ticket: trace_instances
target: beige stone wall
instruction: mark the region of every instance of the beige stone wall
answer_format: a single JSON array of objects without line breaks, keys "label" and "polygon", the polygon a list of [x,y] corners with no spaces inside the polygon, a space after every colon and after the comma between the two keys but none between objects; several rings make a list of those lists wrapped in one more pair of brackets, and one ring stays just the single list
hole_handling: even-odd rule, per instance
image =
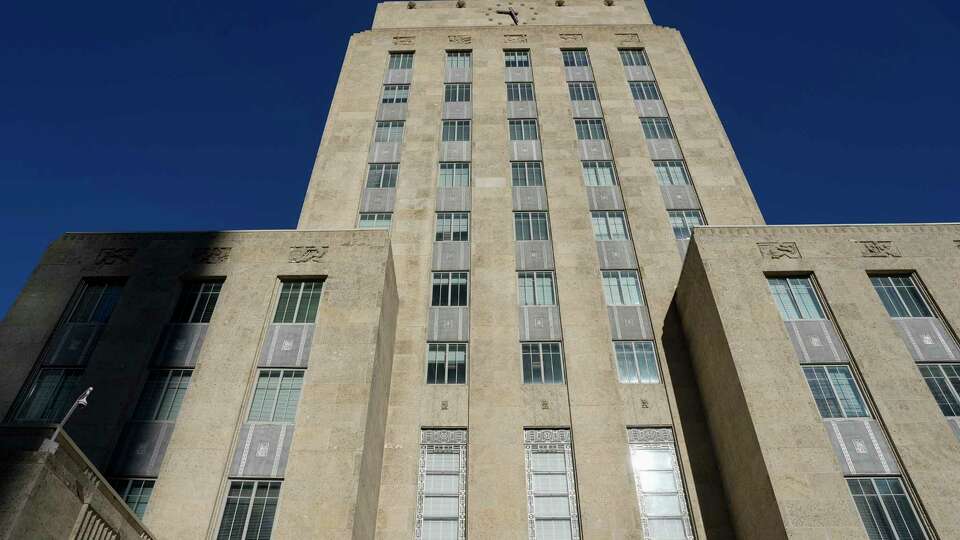
[{"label": "beige stone wall", "polygon": [[[765,517],[750,512],[749,506],[777,507],[790,537],[863,537],[863,530],[835,457],[766,282],[765,273],[814,274],[839,329],[864,380],[865,389],[892,441],[908,482],[940,538],[958,537],[957,497],[960,468],[955,459],[960,447],[868,278],[868,272],[916,272],[941,311],[948,326],[955,328],[960,318],[958,284],[960,225],[892,225],[882,226],[736,227],[698,229],[678,290],[678,301],[691,344],[718,454],[741,538],[757,537]],[[758,242],[795,242],[801,257],[772,259],[761,254]],[[891,241],[898,256],[880,257],[863,256],[861,241]],[[766,472],[773,492],[752,489],[745,479],[764,479],[748,473],[747,467]],[[731,402],[744,401],[750,422],[731,420]],[[749,440],[755,435],[760,451]],[[762,459],[764,467],[750,464]]]},{"label": "beige stone wall", "polygon": [[[421,427],[466,427],[469,431],[468,537],[477,538],[526,538],[527,513],[522,438],[524,427],[572,427],[584,538],[636,538],[640,533],[640,517],[627,453],[626,426],[674,426],[678,439],[698,536],[714,538],[732,537],[701,407],[680,334],[669,312],[681,262],[617,48],[645,47],[700,196],[708,223],[760,224],[763,220],[689,54],[676,31],[642,23],[625,27],[623,17],[597,19],[596,11],[610,10],[601,2],[569,2],[555,12],[560,19],[514,28],[464,28],[460,23],[478,3],[467,1],[467,7],[442,16],[446,2],[420,2],[414,11],[399,3],[381,4],[375,29],[352,37],[300,218],[300,228],[341,228],[355,225],[389,50],[415,52],[391,237],[400,295],[398,332],[385,445],[377,539],[411,538],[415,521],[418,444]],[[665,385],[623,385],[618,382],[595,248],[560,49],[587,47],[600,95],[658,343]],[[568,380],[565,386],[523,385],[521,375],[503,55],[502,49],[530,49],[539,114]],[[470,328],[468,386],[425,385],[426,330],[446,49],[473,50],[473,99]],[[442,21],[457,28],[426,28]]]},{"label": "beige stone wall", "polygon": [[[264,332],[273,315],[279,277],[324,277],[324,289],[278,511],[275,538],[321,538],[368,537],[373,526],[382,447],[395,329],[397,300],[388,235],[379,231],[267,231],[249,232],[162,234],[69,234],[52,245],[0,329],[4,336],[22,336],[5,342],[0,360],[13,376],[5,379],[3,403],[11,403],[25,381],[75,287],[83,277],[127,276],[121,298],[86,369],[83,384],[96,387],[88,408],[78,413],[68,429],[101,471],[107,471],[108,458],[124,424],[133,412],[158,339],[176,301],[182,279],[209,277],[226,278],[144,520],[163,538],[199,538],[215,534],[222,508],[230,459],[256,376],[256,365]],[[196,263],[193,250],[210,246],[231,249],[228,260],[214,264]],[[94,264],[103,249],[135,248],[133,258],[108,265]],[[292,246],[317,246],[324,255],[315,260],[295,263],[290,257]]]}]

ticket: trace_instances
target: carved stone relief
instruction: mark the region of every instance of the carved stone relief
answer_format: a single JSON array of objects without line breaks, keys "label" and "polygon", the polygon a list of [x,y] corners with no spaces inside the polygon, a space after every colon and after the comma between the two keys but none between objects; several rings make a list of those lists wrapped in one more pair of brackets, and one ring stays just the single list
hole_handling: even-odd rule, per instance
[{"label": "carved stone relief", "polygon": [[760,242],[757,245],[762,255],[766,258],[774,260],[785,258],[790,259],[801,259],[802,257],[796,242]]},{"label": "carved stone relief", "polygon": [[393,45],[413,45],[415,41],[415,36],[393,36]]},{"label": "carved stone relief", "polygon": [[107,266],[129,262],[137,252],[137,248],[105,248],[100,250],[95,260],[95,265],[102,266]]},{"label": "carved stone relief", "polygon": [[510,34],[508,35],[504,35],[504,42],[509,43],[527,43],[527,34]]},{"label": "carved stone relief", "polygon": [[295,263],[320,262],[327,252],[329,246],[294,246],[290,248],[288,259],[288,262]]},{"label": "carved stone relief", "polygon": [[193,251],[192,258],[193,262],[199,264],[214,264],[226,262],[230,257],[232,249],[231,247],[208,247],[206,248],[197,248]]},{"label": "carved stone relief", "polygon": [[561,40],[566,41],[582,41],[583,39],[582,34],[574,34],[570,33],[568,34],[560,34],[559,36]]},{"label": "carved stone relief", "polygon": [[860,245],[861,251],[861,256],[866,257],[893,257],[897,258],[902,256],[900,250],[894,245],[892,241],[882,241],[873,240],[869,241],[857,241],[856,243]]},{"label": "carved stone relief", "polygon": [[468,44],[472,43],[472,37],[465,35],[449,35],[448,38],[448,42],[458,44]]}]

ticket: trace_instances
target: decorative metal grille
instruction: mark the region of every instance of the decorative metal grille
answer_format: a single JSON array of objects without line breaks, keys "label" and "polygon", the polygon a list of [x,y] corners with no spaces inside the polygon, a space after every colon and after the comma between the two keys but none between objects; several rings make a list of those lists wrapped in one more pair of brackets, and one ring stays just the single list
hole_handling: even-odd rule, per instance
[{"label": "decorative metal grille", "polygon": [[460,429],[423,429],[421,433],[421,440],[418,471],[417,496],[417,513],[415,531],[415,540],[427,540],[424,535],[424,514],[425,498],[429,495],[427,487],[427,477],[432,471],[428,467],[428,456],[439,454],[451,454],[456,455],[458,466],[457,474],[458,482],[458,487],[456,495],[458,499],[457,534],[456,539],[464,540],[466,536],[465,518],[466,514],[466,469],[467,431]]},{"label": "decorative metal grille", "polygon": [[524,431],[525,465],[525,472],[527,480],[528,526],[528,539],[537,540],[537,520],[535,502],[537,494],[534,483],[534,477],[533,456],[538,453],[549,454],[561,454],[564,458],[567,495],[569,508],[570,536],[571,540],[581,540],[581,536],[575,477],[572,453],[571,435],[569,429],[533,429]]}]

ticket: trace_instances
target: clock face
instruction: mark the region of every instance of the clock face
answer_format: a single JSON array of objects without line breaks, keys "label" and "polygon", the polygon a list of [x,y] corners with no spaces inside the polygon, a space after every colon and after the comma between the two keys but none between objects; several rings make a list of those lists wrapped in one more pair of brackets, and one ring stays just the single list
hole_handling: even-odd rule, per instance
[{"label": "clock face", "polygon": [[499,25],[514,25],[514,20],[508,12],[512,9],[516,14],[517,24],[522,25],[536,21],[538,14],[538,8],[531,5],[528,6],[526,2],[510,1],[498,2],[495,7],[485,9],[485,14],[489,22],[495,22]]}]

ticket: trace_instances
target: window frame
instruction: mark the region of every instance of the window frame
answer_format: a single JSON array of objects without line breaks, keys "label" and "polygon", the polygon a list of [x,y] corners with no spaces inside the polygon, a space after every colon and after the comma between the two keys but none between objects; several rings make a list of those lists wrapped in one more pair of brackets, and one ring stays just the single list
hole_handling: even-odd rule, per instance
[{"label": "window frame", "polygon": [[[569,522],[571,540],[581,540],[578,488],[577,487],[570,429],[524,429],[524,456],[527,496],[528,534],[531,539],[537,538],[538,522]],[[539,517],[536,506],[538,498],[567,497],[567,513],[565,517],[548,515]],[[535,465],[534,454],[559,454],[563,456],[564,465],[562,469],[548,469],[540,470]],[[537,489],[537,477],[564,477],[565,491],[554,491],[546,489]]]},{"label": "window frame", "polygon": [[[780,275],[766,275],[769,290],[783,322],[788,322],[808,320],[830,320],[830,316],[824,299],[813,274]],[[790,301],[790,306],[799,316],[794,318],[788,313],[784,303],[786,299]],[[800,303],[799,297],[809,291],[809,298],[813,300],[812,305],[806,302]],[[783,284],[786,298],[774,288],[774,284]],[[813,308],[818,316],[806,316],[805,312]],[[799,290],[805,286],[807,290]]]},{"label": "window frame", "polygon": [[467,119],[449,119],[447,120],[442,120],[441,127],[441,142],[471,142],[471,120]]},{"label": "window frame", "polygon": [[574,120],[578,141],[595,141],[608,139],[608,134],[603,119],[597,118],[575,118]]},{"label": "window frame", "polygon": [[[245,483],[251,486],[250,493],[246,499],[246,506],[240,529],[240,538],[246,538],[250,531],[251,519],[255,512],[258,490],[263,485],[267,491],[267,495],[263,499],[260,513],[261,517],[257,537],[263,534],[262,525],[267,522],[270,526],[266,532],[266,537],[270,537],[276,521],[276,515],[280,491],[283,483],[282,479],[236,478],[228,478],[217,529],[217,539],[226,533],[228,537],[233,537],[234,527],[236,520],[236,512],[225,532],[223,528],[226,524],[227,513],[231,500],[231,491],[235,484],[239,484],[240,496],[234,498],[238,500],[236,509],[243,503],[242,493]],[[275,488],[275,497],[270,491]],[[267,509],[272,509],[268,517]]]},{"label": "window frame", "polygon": [[641,125],[644,135],[647,140],[676,140],[676,133],[669,118],[665,117],[645,117],[641,119]]},{"label": "window frame", "polygon": [[[448,188],[469,187],[471,184],[471,162],[462,162],[448,161],[446,162],[439,162],[438,169],[438,187],[443,188]],[[465,179],[465,182],[461,184],[459,182]]]},{"label": "window frame", "polygon": [[529,102],[536,101],[534,86],[532,82],[506,82],[507,98],[507,102]]},{"label": "window frame", "polygon": [[[890,273],[868,273],[869,279],[882,304],[890,317],[894,319],[915,318],[941,318],[925,288],[916,272],[894,272]],[[891,306],[886,300],[897,301],[897,313],[906,312],[906,315],[896,314],[891,310]],[[918,315],[913,314],[908,299],[912,301],[920,311]],[[911,299],[907,297],[904,289],[911,289],[916,292]],[[902,281],[905,277],[908,282],[909,287],[894,282],[894,278]],[[887,280],[890,284],[879,284],[876,280]]]},{"label": "window frame", "polygon": [[[245,421],[249,423],[264,424],[279,424],[294,425],[299,411],[299,401],[303,395],[303,388],[306,372],[306,368],[258,368],[256,374],[251,395],[245,416]],[[268,415],[265,420],[263,410],[255,412],[255,408],[258,393],[261,389],[261,381],[265,381],[262,390],[269,399]],[[286,409],[280,408],[282,400],[283,383],[290,380],[295,380],[299,386],[287,388],[288,396],[293,395],[293,400],[289,397],[284,398],[287,403]],[[274,389],[267,386],[270,382],[270,375],[277,372],[281,373]],[[292,411],[288,420],[277,415],[290,408],[289,403],[292,403]],[[268,399],[264,399],[263,403],[268,403]]]},{"label": "window frame", "polygon": [[516,242],[525,241],[549,241],[551,237],[549,213],[545,211],[514,211],[514,238]]},{"label": "window frame", "polygon": [[[156,478],[144,477],[114,477],[109,480],[111,485],[132,513],[142,520],[146,511],[155,486]],[[143,491],[148,488],[149,490],[144,500],[143,498]],[[133,496],[133,500],[130,499],[134,489],[140,490]],[[134,483],[140,484],[134,488]]]},{"label": "window frame", "polygon": [[[921,376],[929,389],[942,413],[947,418],[960,418],[960,362],[940,362],[938,363],[918,363],[917,366]],[[936,374],[928,374],[927,371],[936,370]],[[953,375],[947,374],[947,367],[952,371]]]},{"label": "window frame", "polygon": [[656,81],[629,81],[629,86],[634,100],[662,101],[662,95],[657,85]]},{"label": "window frame", "polygon": [[[639,271],[631,269],[626,270],[601,270],[601,281],[603,289],[605,303],[608,307],[631,306],[647,306],[643,289],[642,280]],[[632,290],[632,284],[628,280],[631,278],[635,278],[636,290]],[[615,280],[615,289],[616,295],[614,298],[614,293],[613,284],[607,280]]]},{"label": "window frame", "polygon": [[[629,241],[631,238],[631,234],[628,220],[625,212],[617,210],[594,210],[590,212],[591,224],[595,241]],[[614,229],[622,229],[622,237],[618,234],[614,234]],[[611,224],[617,226],[612,228]]]},{"label": "window frame", "polygon": [[599,96],[595,82],[591,81],[570,81],[567,83],[568,87],[568,93],[571,101],[599,101]]},{"label": "window frame", "polygon": [[[517,281],[518,303],[521,306],[558,306],[556,278],[554,271],[545,271],[541,270],[535,271],[517,271]],[[531,286],[527,288],[523,282],[524,279],[532,280]],[[546,295],[547,286],[549,289],[549,298],[540,298]],[[545,280],[549,280],[549,286],[543,285]],[[529,295],[524,291],[529,290]],[[532,297],[532,301],[527,300]]]},{"label": "window frame", "polygon": [[[434,242],[469,242],[469,212],[436,212]],[[458,222],[462,223],[462,227],[457,227]],[[446,220],[450,224],[443,224]]]},{"label": "window frame", "polygon": [[[390,51],[388,58],[388,70],[405,70],[412,69],[413,63],[414,52],[410,51]],[[394,61],[395,57],[397,59],[396,66]]]},{"label": "window frame", "polygon": [[464,69],[468,70],[472,69],[472,50],[446,50],[446,65],[447,69]]},{"label": "window frame", "polygon": [[513,187],[541,187],[545,186],[545,179],[542,161],[511,161],[511,182]]},{"label": "window frame", "polygon": [[391,162],[385,162],[381,163],[369,163],[368,168],[365,185],[365,189],[376,189],[395,188],[399,175],[399,163]]},{"label": "window frame", "polygon": [[[649,525],[649,521],[679,521],[684,531],[684,538],[693,538],[694,536],[686,483],[683,477],[682,464],[672,428],[656,427],[647,427],[643,428],[627,428],[628,450],[630,458],[630,468],[637,498],[637,505],[646,529]],[[644,497],[676,497],[679,511],[671,513],[664,512],[650,515],[645,511]],[[652,488],[660,487],[660,489],[646,489],[643,484],[642,473],[668,473],[674,485],[673,489],[664,489],[659,486],[648,486]],[[641,457],[645,454],[669,455],[670,467],[654,462],[642,464]]]},{"label": "window frame", "polygon": [[[668,210],[668,220],[677,240],[689,240],[692,236],[694,227],[703,226],[707,225],[705,217],[701,209],[678,209],[676,210]],[[698,216],[700,223],[692,224],[689,219],[692,215]],[[679,219],[682,227],[678,229],[678,225],[675,221],[675,218]]]},{"label": "window frame", "polygon": [[[506,68],[531,68],[531,63],[530,53],[529,49],[504,49],[504,64]],[[511,65],[512,63],[516,65]]]},{"label": "window frame", "polygon": [[403,143],[403,138],[405,125],[405,121],[401,120],[377,120],[375,126],[374,143]]},{"label": "window frame", "polygon": [[[845,364],[803,364],[801,368],[805,380],[817,407],[822,419],[875,418],[864,393],[862,384],[853,369],[853,365]],[[833,372],[846,371],[846,379],[850,384],[845,390],[838,389],[838,384],[835,377],[831,376]],[[847,404],[855,397],[855,407]],[[817,372],[817,376],[813,379],[810,372]],[[814,380],[817,384],[817,390],[814,389]],[[823,393],[829,389],[829,396]],[[848,394],[852,389],[853,395]]]},{"label": "window frame", "polygon": [[[521,371],[523,384],[566,384],[565,362],[562,341],[522,341],[521,346]],[[550,380],[547,379],[547,366],[549,362]],[[538,369],[540,376],[535,378],[535,374]],[[557,375],[559,371],[559,380]]]},{"label": "window frame", "polygon": [[[324,291],[325,280],[313,278],[281,278],[279,283],[272,324],[314,324],[318,315]],[[289,298],[291,294],[296,294],[296,302],[291,316],[292,320],[287,320],[287,310],[289,306]],[[314,295],[309,297],[305,306],[306,314],[301,318],[301,309],[305,294]],[[285,293],[285,286],[289,284],[300,284],[295,293],[292,291]],[[288,294],[286,303],[281,307],[284,300],[284,294]],[[310,285],[310,290],[306,291],[308,285]]]},{"label": "window frame", "polygon": [[626,67],[643,66],[649,67],[649,61],[644,48],[620,48],[618,51],[620,55],[622,65]]},{"label": "window frame", "polygon": [[[684,159],[678,160],[654,160],[653,162],[658,181],[661,186],[682,185],[693,186],[693,180]],[[679,164],[680,175],[676,174],[677,164]],[[677,177],[682,176],[682,182],[676,182]]]},{"label": "window frame", "polygon": [[213,316],[225,279],[220,278],[216,279],[201,279],[182,281],[181,290],[170,321],[171,324],[207,324]]},{"label": "window frame", "polygon": [[[132,416],[133,421],[146,422],[172,422],[176,421],[192,379],[194,368],[158,368],[149,370],[147,378],[142,388]],[[145,410],[148,398],[152,403],[150,412]],[[147,391],[154,392],[153,388],[158,388],[154,395],[148,395]],[[162,383],[157,387],[158,382]]]},{"label": "window frame", "polygon": [[[508,119],[508,132],[511,141],[539,141],[539,128],[537,119]],[[515,138],[516,134],[523,138]]]},{"label": "window frame", "polygon": [[[899,531],[903,530],[907,531],[911,538],[916,538],[916,533],[920,533],[920,540],[930,539],[926,524],[919,513],[911,495],[900,476],[856,476],[846,478],[849,493],[854,502],[864,528],[871,537],[880,537],[885,534],[891,533],[898,538],[902,538]],[[896,513],[905,519],[899,522],[894,521],[892,512],[886,502],[890,502],[896,507]],[[878,516],[876,512],[878,505],[884,519],[883,528],[887,533],[881,532],[877,520]],[[872,493],[864,493],[864,487],[863,482],[868,482]],[[889,484],[896,481],[900,493],[895,493],[895,488]],[[904,515],[904,503],[911,512],[910,516]],[[906,517],[913,517],[914,525],[907,523]],[[871,527],[869,527],[865,514],[869,514]],[[881,489],[879,484],[886,484],[885,488]],[[854,485],[859,493],[855,492]],[[888,498],[893,497],[893,502]]]},{"label": "window frame", "polygon": [[[581,163],[581,169],[584,185],[590,187],[610,187],[619,185],[619,181],[615,163],[611,160],[583,160]],[[599,171],[609,171],[609,175],[610,183],[601,183],[599,180],[607,175],[601,175]]]},{"label": "window frame", "polygon": [[[614,356],[619,384],[661,384],[662,382],[656,346],[653,340],[614,340],[613,345]],[[632,370],[633,374],[625,372],[625,367]]]},{"label": "window frame", "polygon": [[408,84],[392,84],[384,84],[381,99],[381,104],[404,104],[408,102],[410,85]]},{"label": "window frame", "polygon": [[[11,419],[13,423],[55,423],[60,422],[72,403],[81,392],[84,372],[83,367],[52,366],[40,366],[34,373],[23,397],[19,399],[15,408],[11,408],[12,412]],[[38,391],[41,379],[46,373],[54,373],[57,377],[49,399],[43,405],[40,416],[35,417],[28,417],[24,415]]]},{"label": "window frame", "polygon": [[[435,271],[431,273],[431,294],[430,307],[468,307],[470,304],[470,294],[469,287],[470,283],[469,272],[465,271]],[[454,283],[454,279],[463,279],[462,283]],[[447,279],[438,283],[438,279]]]},{"label": "window frame", "polygon": [[562,60],[565,68],[578,67],[590,67],[591,65],[589,56],[586,48],[573,48],[571,49],[561,49]]},{"label": "window frame", "polygon": [[[451,498],[457,497],[458,514],[456,518],[457,528],[457,538],[463,539],[466,532],[467,455],[467,444],[468,436],[467,429],[422,428],[420,440],[417,492],[417,504],[415,538],[421,538],[425,531],[424,521],[454,522],[453,516],[425,516],[426,497]],[[458,491],[428,493],[428,488],[432,483],[427,480],[429,476],[452,476],[457,475]],[[432,461],[428,456],[457,454],[457,470],[440,468],[432,469],[428,466]]]},{"label": "window frame", "polygon": [[458,83],[444,83],[444,103],[468,103],[472,101],[472,83],[456,82]]},{"label": "window frame", "polygon": [[[468,383],[469,348],[467,342],[429,342],[427,347],[425,383],[429,385],[463,385]],[[431,361],[436,358],[433,353],[442,354],[442,362]],[[455,356],[451,362],[451,357],[458,353],[462,353],[462,362],[458,361]],[[455,369],[451,376],[451,367]],[[439,369],[433,366],[441,366]]]},{"label": "window frame", "polygon": [[[366,230],[390,230],[392,227],[392,212],[360,212],[358,215],[358,224],[356,228]],[[386,223],[385,227],[377,225]],[[363,226],[366,222],[369,226]]]}]

